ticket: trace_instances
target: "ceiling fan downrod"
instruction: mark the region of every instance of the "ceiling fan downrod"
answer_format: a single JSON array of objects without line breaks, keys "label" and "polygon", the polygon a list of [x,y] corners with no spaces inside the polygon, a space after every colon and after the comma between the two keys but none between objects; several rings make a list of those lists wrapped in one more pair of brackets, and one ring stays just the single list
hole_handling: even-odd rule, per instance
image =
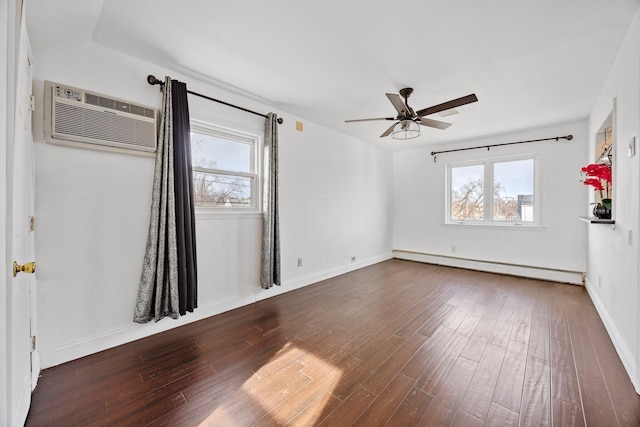
[{"label": "ceiling fan downrod", "polygon": [[413,88],[404,88],[399,91],[400,96],[404,98],[404,102],[407,109],[405,113],[405,119],[410,118],[414,115],[413,109],[409,106],[408,101],[408,97],[412,94],[413,90]]}]

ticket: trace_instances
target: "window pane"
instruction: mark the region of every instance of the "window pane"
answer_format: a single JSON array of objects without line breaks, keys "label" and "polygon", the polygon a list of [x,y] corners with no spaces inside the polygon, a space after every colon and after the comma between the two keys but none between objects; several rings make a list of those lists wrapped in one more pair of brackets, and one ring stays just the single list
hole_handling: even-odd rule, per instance
[{"label": "window pane", "polygon": [[209,207],[251,207],[251,190],[252,178],[218,174],[203,173],[194,171],[193,175],[194,179],[194,194],[196,206]]},{"label": "window pane", "polygon": [[229,171],[250,173],[252,172],[251,159],[251,153],[252,149],[251,144],[224,139],[219,137],[191,132],[192,163],[194,167],[200,167],[210,169],[216,169]]},{"label": "window pane", "polygon": [[493,221],[513,221],[534,222],[534,200],[533,196],[534,168],[534,159],[527,159],[516,161],[494,163],[494,184],[493,217]]},{"label": "window pane", "polygon": [[455,167],[451,169],[451,220],[482,220],[484,217],[484,165],[474,165],[473,166]]}]

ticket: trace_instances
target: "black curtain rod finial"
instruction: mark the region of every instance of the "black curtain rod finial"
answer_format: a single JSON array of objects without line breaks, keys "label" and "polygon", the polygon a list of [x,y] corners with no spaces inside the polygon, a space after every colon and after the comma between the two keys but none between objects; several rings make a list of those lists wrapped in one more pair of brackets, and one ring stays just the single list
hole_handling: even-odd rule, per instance
[{"label": "black curtain rod finial", "polygon": [[159,80],[154,76],[152,75],[148,75],[147,77],[147,81],[150,85],[154,85],[158,84],[162,86],[165,83]]}]

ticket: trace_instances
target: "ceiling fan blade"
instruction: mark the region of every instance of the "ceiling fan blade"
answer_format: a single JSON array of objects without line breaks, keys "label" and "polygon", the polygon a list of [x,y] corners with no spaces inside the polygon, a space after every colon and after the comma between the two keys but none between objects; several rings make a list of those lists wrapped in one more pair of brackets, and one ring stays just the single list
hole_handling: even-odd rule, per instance
[{"label": "ceiling fan blade", "polygon": [[356,122],[370,121],[387,120],[394,120],[396,119],[392,117],[388,117],[386,118],[377,118],[361,119],[345,120],[345,123]]},{"label": "ceiling fan blade", "polygon": [[397,124],[398,123],[395,123],[389,127],[381,136],[380,134],[380,138],[385,137],[389,135],[393,132],[394,128]]},{"label": "ceiling fan blade", "polygon": [[425,116],[429,115],[461,106],[478,101],[478,100],[475,94],[471,94],[466,96],[433,106],[417,111],[417,116]]},{"label": "ceiling fan blade", "polygon": [[399,115],[403,116],[410,112],[409,111],[409,110],[400,96],[400,95],[396,94],[386,93],[387,98],[388,98],[395,108]]},{"label": "ceiling fan blade", "polygon": [[419,124],[421,125],[439,129],[444,130],[451,126],[451,123],[449,123],[422,117],[420,120]]}]

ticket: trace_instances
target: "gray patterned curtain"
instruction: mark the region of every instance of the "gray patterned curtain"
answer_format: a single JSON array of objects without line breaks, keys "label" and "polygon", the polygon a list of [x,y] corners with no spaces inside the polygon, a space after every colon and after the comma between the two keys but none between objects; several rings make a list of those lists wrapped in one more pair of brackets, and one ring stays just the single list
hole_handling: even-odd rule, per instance
[{"label": "gray patterned curtain", "polygon": [[264,164],[263,220],[262,252],[261,263],[261,287],[267,289],[275,285],[281,286],[279,221],[278,214],[278,148],[277,115],[269,112],[265,123]]},{"label": "gray patterned curtain", "polygon": [[191,171],[189,114],[188,109],[186,85],[166,77],[163,89],[163,95],[160,130],[156,157],[149,231],[134,317],[134,322],[145,323],[153,320],[158,321],[164,317],[176,318],[197,307],[197,294],[195,240],[195,226]]}]

